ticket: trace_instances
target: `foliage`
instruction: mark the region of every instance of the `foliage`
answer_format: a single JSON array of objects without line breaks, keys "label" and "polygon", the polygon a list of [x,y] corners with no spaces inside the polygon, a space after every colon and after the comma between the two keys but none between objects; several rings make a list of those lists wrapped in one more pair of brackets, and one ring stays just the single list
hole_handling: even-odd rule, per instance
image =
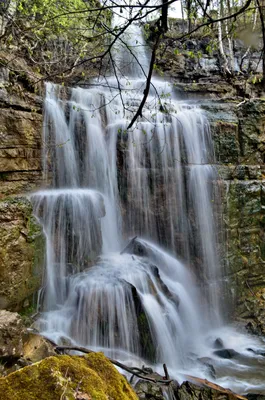
[{"label": "foliage", "polygon": [[24,51],[24,56],[26,55],[35,66],[36,71],[42,73],[59,75],[65,70],[73,68],[77,62],[85,58],[87,53],[94,47],[100,50],[98,40],[102,33],[102,22],[107,22],[110,18],[110,12],[104,12],[100,13],[94,12],[90,12],[90,9],[97,9],[101,5],[95,0],[91,0],[87,2],[83,0],[20,0],[17,4],[15,12],[6,29],[5,40],[6,47],[15,47],[20,43],[20,50]]},{"label": "foliage", "polygon": [[88,12],[92,8],[96,8],[100,6],[96,0],[90,0],[89,3],[82,0],[21,0],[18,5],[17,10],[19,19],[22,24],[30,26],[33,33],[43,40],[50,35],[64,37],[74,43],[90,39],[91,35],[96,33],[100,24],[100,18],[97,22],[97,14]]}]

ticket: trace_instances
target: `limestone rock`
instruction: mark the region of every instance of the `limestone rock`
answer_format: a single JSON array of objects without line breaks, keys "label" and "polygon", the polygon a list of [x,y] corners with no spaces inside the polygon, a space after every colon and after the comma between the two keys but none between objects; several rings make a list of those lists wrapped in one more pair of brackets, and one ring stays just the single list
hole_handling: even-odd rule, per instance
[{"label": "limestone rock", "polygon": [[155,384],[151,382],[149,382],[145,380],[139,380],[136,385],[135,388],[136,393],[138,396],[140,400],[144,399],[161,400],[165,399],[163,392],[162,385]]},{"label": "limestone rock", "polygon": [[30,201],[25,197],[20,196],[6,199],[0,202],[0,309],[10,309],[15,310],[20,308],[25,299],[29,297],[38,290],[41,284],[44,243],[44,239],[41,228],[32,214],[32,207]]},{"label": "limestone rock", "polygon": [[140,379],[135,386],[135,390],[140,400],[164,400],[174,398],[180,400],[225,400],[223,399],[232,400],[246,400],[245,397],[236,394],[231,391],[220,386],[212,383],[206,380],[190,376],[188,381],[184,381],[180,386],[176,381],[172,381],[169,385],[165,384],[149,382]]},{"label": "limestone rock", "polygon": [[21,318],[18,313],[15,313],[4,310],[0,310],[0,358],[9,360],[21,358],[23,351],[22,334],[24,329],[23,322]]},{"label": "limestone rock", "polygon": [[4,378],[0,378],[0,400],[55,400],[66,399],[70,400],[79,399],[87,400],[89,399],[106,400],[110,399],[121,400],[137,400],[137,396],[129,385],[126,380],[105,357],[102,353],[92,353],[84,357],[72,356],[66,355],[46,358],[45,360],[24,368],[11,374]]},{"label": "limestone rock", "polygon": [[193,377],[189,377],[189,381],[183,382],[181,386],[177,390],[178,400],[194,400],[198,399],[203,400],[225,400],[223,399],[232,400],[245,400],[246,398],[235,393],[234,393],[228,389],[223,388],[220,386],[203,379]]},{"label": "limestone rock", "polygon": [[38,184],[41,178],[41,128],[42,116],[38,113],[7,108],[1,110],[0,117],[1,132],[0,137],[0,196],[18,193],[24,190],[29,190]]},{"label": "limestone rock", "polygon": [[42,336],[34,333],[27,332],[24,336],[23,339],[23,358],[28,361],[32,363],[34,363],[40,361],[45,358],[56,355],[54,348],[51,343]]}]

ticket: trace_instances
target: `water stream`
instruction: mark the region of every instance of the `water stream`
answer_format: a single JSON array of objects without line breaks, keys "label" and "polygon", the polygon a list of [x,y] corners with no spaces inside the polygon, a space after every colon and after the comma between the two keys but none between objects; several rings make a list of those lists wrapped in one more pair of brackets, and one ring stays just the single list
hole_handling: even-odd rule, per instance
[{"label": "water stream", "polygon": [[[44,170],[50,186],[30,195],[35,214],[42,225],[46,238],[46,276],[41,298],[42,315],[39,322],[43,333],[59,343],[66,339],[76,344],[103,351],[114,358],[140,365],[144,362],[159,369],[162,363],[166,363],[171,374],[181,380],[185,373],[208,378],[241,393],[264,391],[263,358],[246,349],[260,350],[264,345],[256,339],[238,333],[231,328],[224,328],[220,306],[222,295],[222,277],[217,248],[218,229],[215,216],[218,206],[217,175],[214,165],[214,151],[207,118],[197,106],[177,100],[172,84],[153,77],[151,90],[143,115],[129,132],[127,127],[142,99],[148,62],[145,43],[139,27],[134,24],[123,40],[126,44],[119,42],[113,52],[116,67],[111,76],[90,83],[87,88],[76,87],[68,90],[51,83],[46,84],[46,91],[43,133],[44,148],[43,152]],[[225,347],[237,350],[242,355],[232,360],[218,357],[214,352],[215,340],[220,337]],[[125,244],[137,236],[123,252]],[[239,340],[232,342],[236,334]]]}]

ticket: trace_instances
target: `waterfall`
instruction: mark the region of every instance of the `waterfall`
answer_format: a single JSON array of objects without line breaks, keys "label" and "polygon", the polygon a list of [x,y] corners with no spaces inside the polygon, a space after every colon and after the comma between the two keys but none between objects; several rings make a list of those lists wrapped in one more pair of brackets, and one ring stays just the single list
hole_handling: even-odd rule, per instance
[{"label": "waterfall", "polygon": [[[112,76],[89,83],[88,87],[67,89],[47,82],[44,109],[43,137],[44,147],[43,153],[44,169],[48,187],[30,195],[35,215],[42,225],[46,238],[46,270],[42,298],[40,326],[43,332],[57,342],[68,339],[73,343],[104,351],[108,355],[121,359],[143,360],[154,365],[166,363],[170,371],[189,370],[194,363],[191,354],[198,354],[205,341],[205,334],[220,325],[220,272],[217,248],[217,232],[214,215],[216,172],[214,165],[214,151],[208,123],[204,114],[196,105],[178,100],[170,83],[157,78],[153,79],[143,115],[132,129],[126,129],[141,101],[149,61],[140,27],[134,24],[112,51],[116,66]],[[122,250],[131,238],[136,236],[126,248]]]}]

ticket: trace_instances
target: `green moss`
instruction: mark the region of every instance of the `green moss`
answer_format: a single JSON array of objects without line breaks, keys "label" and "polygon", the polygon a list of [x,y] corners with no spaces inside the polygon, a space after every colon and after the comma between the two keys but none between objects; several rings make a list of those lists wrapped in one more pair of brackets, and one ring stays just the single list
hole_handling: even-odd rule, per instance
[{"label": "green moss", "polygon": [[74,400],[78,391],[81,394],[86,395],[93,400],[135,400],[138,398],[125,379],[106,358],[102,353],[91,353],[85,357],[71,356],[57,356],[46,358],[40,362],[24,368],[11,374],[4,378],[0,378],[0,400],[36,400]]},{"label": "green moss", "polygon": [[26,299],[32,301],[32,295],[40,288],[43,273],[43,269],[45,245],[45,239],[40,226],[32,213],[32,206],[28,198],[24,196],[10,196],[0,202],[0,262],[5,268],[0,269],[0,274],[2,282],[2,289],[0,293],[4,308],[20,310]]}]

